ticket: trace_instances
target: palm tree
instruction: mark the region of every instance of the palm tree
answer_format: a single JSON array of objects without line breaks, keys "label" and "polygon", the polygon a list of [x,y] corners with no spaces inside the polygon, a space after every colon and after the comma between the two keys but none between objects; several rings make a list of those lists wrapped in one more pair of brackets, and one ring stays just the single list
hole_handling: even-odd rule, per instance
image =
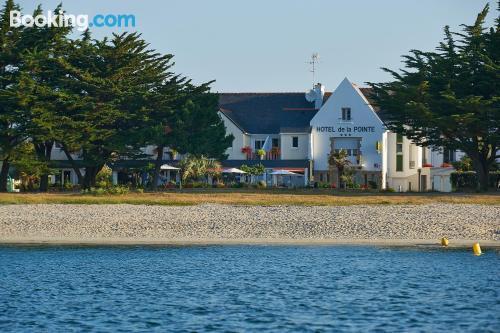
[{"label": "palm tree", "polygon": [[189,155],[180,161],[180,167],[182,171],[182,181],[186,181],[189,179],[191,179],[199,181],[208,176],[217,176],[220,172],[221,164],[217,161],[213,159],[203,156],[197,157],[193,155]]},{"label": "palm tree", "polygon": [[341,182],[342,177],[344,174],[345,168],[349,166],[351,163],[348,157],[347,151],[343,149],[340,149],[340,150],[332,152],[328,157],[328,163],[331,167],[335,166],[337,168],[338,172],[338,180],[339,188],[343,187],[342,180]]}]

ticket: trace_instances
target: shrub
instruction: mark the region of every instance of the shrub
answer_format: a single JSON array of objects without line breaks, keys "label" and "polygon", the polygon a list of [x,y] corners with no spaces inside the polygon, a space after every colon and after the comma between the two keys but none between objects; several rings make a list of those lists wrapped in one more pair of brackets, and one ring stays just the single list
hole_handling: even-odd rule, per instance
[{"label": "shrub", "polygon": [[457,170],[460,171],[473,171],[473,168],[472,161],[469,157],[465,155],[458,161],[452,162],[453,167]]},{"label": "shrub", "polygon": [[319,182],[318,185],[319,188],[331,188],[331,187],[335,185],[333,183],[332,185],[327,182]]},{"label": "shrub", "polygon": [[[451,182],[456,190],[462,190],[467,189],[471,190],[476,189],[478,183],[478,179],[475,171],[459,171],[451,173]],[[488,181],[489,186],[494,188],[498,187],[500,180],[500,171],[490,171],[489,174],[489,183]]]},{"label": "shrub", "polygon": [[112,186],[112,169],[106,165],[104,165],[102,169],[97,173],[96,178],[96,186],[100,188],[107,188]]},{"label": "shrub", "polygon": [[95,188],[93,187],[89,189],[91,190],[82,190],[81,193],[83,194],[100,195],[104,195],[108,194],[110,195],[114,195],[119,194],[117,195],[126,194],[130,192],[130,191],[129,187],[121,185],[117,185],[119,186],[114,186],[107,188]]},{"label": "shrub", "polygon": [[261,180],[257,183],[257,187],[263,189],[261,188],[265,188],[267,187],[267,183],[263,180]]},{"label": "shrub", "polygon": [[126,194],[130,192],[130,190],[128,187],[120,185],[116,186],[113,186],[106,191],[110,194]]},{"label": "shrub", "polygon": [[241,170],[245,172],[249,175],[261,175],[265,173],[265,168],[263,164],[260,163],[253,166],[249,166],[245,164],[241,165],[240,168]]},{"label": "shrub", "polygon": [[201,182],[195,181],[191,183],[193,189],[194,188],[207,188],[209,187],[208,183],[204,182]]},{"label": "shrub", "polygon": [[97,195],[102,195],[106,194],[106,189],[102,188],[96,188],[98,189],[93,188],[92,190],[91,188],[91,193]]}]

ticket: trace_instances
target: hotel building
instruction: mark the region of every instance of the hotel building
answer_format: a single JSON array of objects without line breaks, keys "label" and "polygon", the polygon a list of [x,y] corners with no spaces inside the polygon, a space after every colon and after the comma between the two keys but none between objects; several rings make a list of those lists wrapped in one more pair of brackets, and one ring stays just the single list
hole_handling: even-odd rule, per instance
[{"label": "hotel building", "polygon": [[[462,156],[454,152],[419,147],[403,136],[390,132],[384,124],[384,113],[373,106],[370,100],[370,89],[358,87],[345,78],[333,92],[328,93],[321,84],[317,84],[310,92],[302,93],[220,93],[220,114],[225,124],[227,131],[235,137],[232,146],[227,150],[228,160],[222,162],[225,167],[237,167],[243,164],[251,165],[262,163],[270,174],[271,170],[284,169],[303,175],[297,179],[295,185],[317,183],[327,183],[337,185],[338,177],[336,168],[328,165],[328,155],[336,150],[345,149],[349,157],[355,183],[384,189],[389,187],[399,191],[452,191],[448,176],[454,169],[440,167],[454,161]],[[266,140],[270,140],[272,147],[262,158],[255,153],[263,147]]]}]

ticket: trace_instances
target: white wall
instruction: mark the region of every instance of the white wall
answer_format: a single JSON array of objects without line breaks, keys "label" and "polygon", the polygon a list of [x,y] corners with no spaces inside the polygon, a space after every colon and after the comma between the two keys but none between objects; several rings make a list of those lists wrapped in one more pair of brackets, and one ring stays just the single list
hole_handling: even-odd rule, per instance
[{"label": "white wall", "polygon": [[[307,159],[309,154],[309,133],[299,133],[295,134],[291,133],[280,133],[281,151],[281,159],[288,160]],[[298,147],[292,147],[293,137],[298,137]]]},{"label": "white wall", "polygon": [[228,154],[228,159],[241,160],[246,159],[246,154],[242,153],[241,150],[243,147],[251,145],[249,138],[249,136],[242,132],[240,128],[236,126],[232,120],[231,120],[221,112],[218,112],[222,119],[226,128],[226,133],[234,135],[234,139],[231,146],[226,150],[226,154]]},{"label": "white wall", "polygon": [[[360,91],[346,78],[341,83],[311,121],[313,141],[312,139],[314,165],[316,170],[328,170],[329,166],[327,161],[330,151],[331,137],[338,138],[343,138],[347,137],[356,138],[361,138],[361,152],[363,160],[363,166],[362,170],[375,171],[382,171],[382,156],[376,149],[376,141],[381,142],[383,134],[385,130],[383,123],[370,106]],[[351,121],[342,121],[342,107],[351,107]]]},{"label": "white wall", "polygon": [[[418,171],[422,166],[422,156],[423,158],[422,148],[414,144],[412,141],[405,137],[403,137],[402,144],[403,166],[402,171],[396,171],[397,141],[397,134],[392,132],[387,132],[387,142],[384,149],[387,151],[387,181],[388,185],[396,190],[406,191],[410,191],[410,182],[412,191],[419,191],[418,185],[419,187]],[[409,163],[413,160],[413,168]]]},{"label": "white wall", "polygon": [[[422,167],[422,148],[415,145],[410,140],[403,136],[403,141],[402,145],[403,149],[403,171],[396,171],[396,157],[397,153],[396,146],[397,134],[392,132],[388,132],[387,137],[387,142],[386,146],[388,158],[387,165],[387,171],[389,177],[408,177],[416,174],[418,169]],[[410,169],[410,161],[414,161],[415,163],[414,167]]]}]

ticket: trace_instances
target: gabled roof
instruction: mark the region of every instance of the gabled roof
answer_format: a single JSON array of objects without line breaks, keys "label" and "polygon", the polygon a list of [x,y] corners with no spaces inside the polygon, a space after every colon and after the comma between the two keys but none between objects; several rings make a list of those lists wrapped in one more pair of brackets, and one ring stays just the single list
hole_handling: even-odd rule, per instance
[{"label": "gabled roof", "polygon": [[305,98],[304,93],[221,93],[219,96],[219,107],[220,111],[235,123],[239,127],[248,133],[257,134],[265,134],[291,132],[298,133],[305,132],[309,132],[310,128],[309,123],[312,118],[317,112],[313,102],[308,102]]},{"label": "gabled roof", "polygon": [[386,113],[383,112],[376,104],[373,99],[373,95],[374,93],[373,88],[365,87],[361,88],[358,88],[369,104],[373,109],[379,118],[384,122],[385,122],[385,117]]},{"label": "gabled roof", "polygon": [[[310,122],[317,112],[313,102],[306,101],[304,92],[285,92],[281,93],[219,93],[219,110],[244,132],[254,134],[302,133],[306,133],[310,132]],[[382,120],[383,113],[377,107],[373,106],[373,101],[371,98],[372,88],[359,88],[353,85],[357,89],[359,90],[368,103]],[[326,92],[323,99],[324,104],[332,94],[331,92]]]}]

